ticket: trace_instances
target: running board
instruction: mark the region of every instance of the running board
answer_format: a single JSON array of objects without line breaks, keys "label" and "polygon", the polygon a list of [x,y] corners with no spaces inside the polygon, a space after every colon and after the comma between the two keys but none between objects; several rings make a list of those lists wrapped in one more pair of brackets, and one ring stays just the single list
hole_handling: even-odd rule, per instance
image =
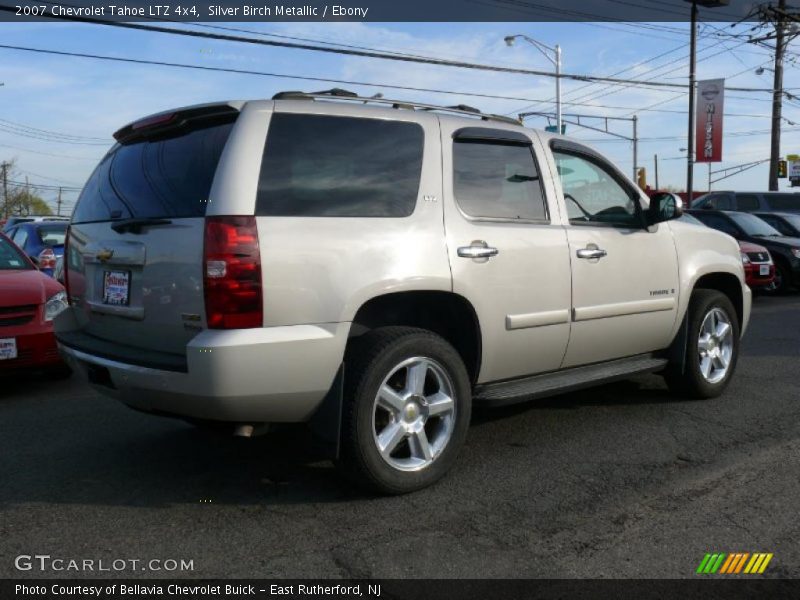
[{"label": "running board", "polygon": [[667,359],[655,357],[650,353],[596,364],[570,368],[560,371],[536,375],[515,380],[477,385],[473,398],[476,404],[496,406],[502,406],[553,395],[627,378],[633,375],[653,372],[664,368],[668,363]]}]

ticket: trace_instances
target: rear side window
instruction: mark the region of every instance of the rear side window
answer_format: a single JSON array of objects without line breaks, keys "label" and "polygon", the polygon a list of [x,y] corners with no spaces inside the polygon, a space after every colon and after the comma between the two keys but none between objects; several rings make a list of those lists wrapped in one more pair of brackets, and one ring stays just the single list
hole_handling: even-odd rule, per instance
[{"label": "rear side window", "polygon": [[204,216],[213,179],[222,152],[234,123],[216,123],[197,124],[190,129],[182,129],[177,135],[143,140],[130,144],[117,145],[105,156],[87,182],[79,198],[73,217],[73,222],[88,222],[130,218],[172,218]]},{"label": "rear side window", "polygon": [[539,173],[529,145],[493,141],[455,140],[453,152],[454,172],[454,193],[459,206],[467,215],[474,217],[534,220],[543,220],[548,217]]},{"label": "rear side window", "polygon": [[751,194],[737,194],[736,199],[737,206],[737,210],[744,211],[757,210],[759,207],[759,199],[757,195]]},{"label": "rear side window", "polygon": [[800,210],[800,195],[790,194],[767,194],[766,199],[771,209],[776,210]]},{"label": "rear side window", "polygon": [[415,123],[374,119],[302,114],[274,114],[271,121],[263,156],[257,198],[257,214],[263,216],[348,217],[408,217],[414,210],[419,190],[423,153],[424,134],[421,126]]},{"label": "rear side window", "polygon": [[17,246],[21,248],[25,247],[28,237],[27,229],[20,227],[12,234],[12,239]]}]

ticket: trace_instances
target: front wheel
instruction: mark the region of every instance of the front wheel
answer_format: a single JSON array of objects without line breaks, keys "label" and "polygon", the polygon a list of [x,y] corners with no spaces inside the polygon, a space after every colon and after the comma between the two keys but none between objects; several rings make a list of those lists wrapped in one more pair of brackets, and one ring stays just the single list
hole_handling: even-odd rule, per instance
[{"label": "front wheel", "polygon": [[720,395],[728,385],[736,366],[739,349],[739,322],[734,308],[728,297],[718,291],[700,289],[692,294],[688,311],[688,330],[685,359],[682,372],[679,365],[670,365],[664,375],[670,389],[679,394],[695,398],[712,398]]},{"label": "front wheel", "polygon": [[391,494],[407,493],[428,486],[443,476],[453,465],[466,436],[471,410],[471,386],[463,361],[454,348],[441,337],[426,330],[402,327],[387,327],[374,330],[353,341],[346,358],[345,392],[340,466],[359,483],[379,492]]}]

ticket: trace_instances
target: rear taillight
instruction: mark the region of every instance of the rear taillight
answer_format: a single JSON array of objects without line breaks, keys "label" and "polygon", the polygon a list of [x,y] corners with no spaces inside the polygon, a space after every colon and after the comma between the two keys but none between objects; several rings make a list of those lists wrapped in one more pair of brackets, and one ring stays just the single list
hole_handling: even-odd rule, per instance
[{"label": "rear taillight", "polygon": [[262,327],[263,321],[261,279],[261,265],[257,229],[255,217],[226,216],[222,217],[207,217],[205,223],[204,250],[204,282],[205,304],[208,327],[214,329],[232,329]]},{"label": "rear taillight", "polygon": [[41,251],[37,258],[37,262],[40,269],[54,269],[56,265],[57,258],[52,248],[46,248]]}]

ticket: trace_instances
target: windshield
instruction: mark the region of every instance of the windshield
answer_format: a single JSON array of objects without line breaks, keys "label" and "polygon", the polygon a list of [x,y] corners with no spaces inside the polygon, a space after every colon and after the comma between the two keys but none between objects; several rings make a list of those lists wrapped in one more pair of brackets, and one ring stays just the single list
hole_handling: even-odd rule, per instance
[{"label": "windshield", "polygon": [[747,235],[754,236],[770,237],[775,236],[782,236],[777,230],[759,218],[753,215],[744,213],[728,213],[728,216],[738,225],[742,228]]},{"label": "windshield", "polygon": [[37,231],[42,244],[50,247],[64,245],[66,235],[67,223],[57,225],[50,225],[37,228]]},{"label": "windshield", "polygon": [[25,270],[34,268],[30,264],[13,244],[6,238],[0,236],[0,270]]}]

